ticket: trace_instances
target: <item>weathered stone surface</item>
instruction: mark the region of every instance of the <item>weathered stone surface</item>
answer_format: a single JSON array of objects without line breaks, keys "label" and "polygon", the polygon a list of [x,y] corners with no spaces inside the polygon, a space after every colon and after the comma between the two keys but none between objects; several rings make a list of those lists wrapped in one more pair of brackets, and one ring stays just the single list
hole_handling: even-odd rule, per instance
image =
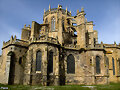
[{"label": "weathered stone surface", "polygon": [[[117,43],[111,44],[104,44],[102,41],[99,45],[98,40],[98,32],[95,30],[93,30],[93,23],[91,20],[89,23],[85,17],[85,13],[82,7],[82,11],[77,11],[77,15],[75,16],[71,16],[71,12],[67,11],[67,8],[66,10],[62,9],[61,5],[58,5],[58,8],[49,9],[48,11],[44,12],[43,23],[44,24],[40,24],[34,21],[32,21],[32,25],[26,26],[26,24],[22,30],[21,36],[21,40],[17,39],[16,36],[11,36],[10,40],[6,42],[3,42],[2,54],[0,57],[0,83],[7,84],[13,84],[36,85],[62,85],[69,84],[67,85],[74,84],[84,84],[88,85],[99,84],[107,84],[110,82],[119,82],[120,80],[120,45],[115,44]],[[37,53],[39,50],[41,53],[38,58]],[[39,65],[38,67],[41,67],[39,71],[38,69],[37,71],[37,65]],[[72,59],[67,57],[72,56]],[[37,61],[37,57],[39,61],[38,63]]]}]

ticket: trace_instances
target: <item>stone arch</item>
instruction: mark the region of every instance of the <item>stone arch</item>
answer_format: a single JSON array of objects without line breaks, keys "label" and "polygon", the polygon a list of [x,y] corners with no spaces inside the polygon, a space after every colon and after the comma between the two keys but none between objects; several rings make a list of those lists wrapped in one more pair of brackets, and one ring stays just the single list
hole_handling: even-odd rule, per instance
[{"label": "stone arch", "polygon": [[13,53],[15,52],[11,51],[9,52],[8,52],[7,56],[10,56],[15,54]]},{"label": "stone arch", "polygon": [[56,56],[57,52],[56,53],[56,48],[51,46],[48,47],[48,52],[52,51],[54,56]]},{"label": "stone arch", "polygon": [[[35,51],[35,52],[39,51],[43,52],[44,50],[44,48],[37,48]],[[37,45],[37,47],[38,47],[38,46]]]},{"label": "stone arch", "polygon": [[75,59],[73,55],[71,54],[70,53],[67,57],[67,73],[70,74],[74,74],[75,72]]},{"label": "stone arch", "polygon": [[46,18],[45,21],[46,25],[48,22],[48,18]]},{"label": "stone arch", "polygon": [[15,56],[14,52],[10,51],[9,53],[8,51],[7,57],[8,61],[7,59],[6,66],[6,71],[8,78],[8,84],[10,85],[14,84],[15,72]]},{"label": "stone arch", "polygon": [[101,72],[101,65],[100,67],[101,62],[101,58],[98,54],[96,57],[96,74],[100,74]]}]

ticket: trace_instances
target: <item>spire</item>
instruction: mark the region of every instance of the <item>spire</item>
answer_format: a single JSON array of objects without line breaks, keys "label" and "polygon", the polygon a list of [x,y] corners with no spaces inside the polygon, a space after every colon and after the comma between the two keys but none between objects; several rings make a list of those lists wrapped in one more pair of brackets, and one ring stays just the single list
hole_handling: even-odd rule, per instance
[{"label": "spire", "polygon": [[44,12],[45,14],[45,10],[44,8]]},{"label": "spire", "polygon": [[79,11],[77,8],[77,13],[78,15]]},{"label": "spire", "polygon": [[71,11],[70,9],[70,13],[71,15]]},{"label": "spire", "polygon": [[30,25],[28,25],[29,30],[30,29]]},{"label": "spire", "polygon": [[84,11],[84,7],[81,7],[81,11]]},{"label": "spire", "polygon": [[13,36],[12,34],[10,41],[11,44],[13,40]]},{"label": "spire", "polygon": [[66,8],[66,14],[67,12],[67,6]]},{"label": "spire", "polygon": [[115,47],[117,45],[115,40],[114,43]]},{"label": "spire", "polygon": [[16,39],[16,37],[17,39],[16,34],[14,38]]},{"label": "spire", "polygon": [[103,48],[103,42],[101,40],[101,48]]},{"label": "spire", "polygon": [[14,41],[16,41],[16,37],[17,38],[15,34],[14,39]]},{"label": "spire", "polygon": [[49,3],[49,12],[51,9],[51,7]]},{"label": "spire", "polygon": [[58,3],[58,7],[59,9],[59,5]]},{"label": "spire", "polygon": [[25,23],[24,28],[26,28],[26,24]]}]

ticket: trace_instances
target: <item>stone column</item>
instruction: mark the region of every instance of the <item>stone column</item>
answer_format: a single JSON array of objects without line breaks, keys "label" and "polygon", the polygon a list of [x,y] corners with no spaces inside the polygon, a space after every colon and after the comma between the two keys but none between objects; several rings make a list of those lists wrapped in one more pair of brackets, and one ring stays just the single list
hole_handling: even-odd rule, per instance
[{"label": "stone column", "polygon": [[33,52],[31,49],[29,52],[28,50],[27,57],[25,65],[24,76],[23,84],[25,85],[29,85],[30,83],[30,78],[31,66],[31,57],[33,56],[31,56]]},{"label": "stone column", "polygon": [[84,23],[80,25],[77,27],[77,45],[81,47],[79,48],[85,48],[86,47],[85,36],[85,24]]},{"label": "stone column", "polygon": [[57,49],[57,53],[56,51],[57,54],[56,59],[56,64],[55,75],[56,77],[55,78],[54,85],[57,85],[55,86],[59,85],[59,51]]},{"label": "stone column", "polygon": [[47,84],[47,47],[43,53],[43,59],[42,57],[43,61],[43,63],[42,61],[43,65],[42,68],[43,66],[42,70],[43,74],[42,81],[42,85],[46,86]]},{"label": "stone column", "polygon": [[30,38],[33,40],[34,37],[39,37],[39,32],[38,34],[40,27],[39,23],[38,23],[34,21],[32,21],[31,34]]},{"label": "stone column", "polygon": [[94,56],[92,56],[92,74],[93,84],[96,84],[95,75],[95,69],[94,65],[95,63]]},{"label": "stone column", "polygon": [[4,83],[8,84],[9,78],[10,66],[10,62],[11,56],[7,56],[6,65],[6,72],[5,70],[6,74],[6,82]]},{"label": "stone column", "polygon": [[61,45],[62,45],[63,40],[62,35],[62,19],[61,15],[62,17],[61,12],[59,12],[59,17],[58,15],[59,19],[58,17],[59,21],[58,19],[59,22],[58,27],[58,40]]},{"label": "stone column", "polygon": [[94,36],[92,32],[90,35],[89,33],[89,42],[90,48],[94,48]]}]

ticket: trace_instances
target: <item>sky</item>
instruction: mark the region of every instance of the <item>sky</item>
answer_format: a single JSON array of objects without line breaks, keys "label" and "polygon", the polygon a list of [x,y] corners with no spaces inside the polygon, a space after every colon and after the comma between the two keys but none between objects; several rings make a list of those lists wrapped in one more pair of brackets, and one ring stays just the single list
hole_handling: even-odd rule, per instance
[{"label": "sky", "polygon": [[[85,10],[87,20],[89,21],[93,21],[94,25],[95,23],[94,30],[98,30],[98,40],[99,44],[102,40],[104,42],[102,43],[113,44],[115,40],[118,45],[120,42],[120,0],[0,0],[0,48],[2,48],[3,42],[4,40],[5,42],[8,41],[10,39],[11,35],[16,35],[19,40],[21,37],[21,30],[24,26],[25,23],[27,26],[32,24],[32,21],[35,21],[39,23],[43,23],[43,19],[44,9],[47,10],[48,10],[49,6],[50,3],[52,9],[53,8],[57,8],[58,4],[62,5],[63,10],[64,9],[68,8],[69,12],[71,9],[72,15],[73,16],[75,16],[77,12],[77,9],[81,10],[81,7],[84,7],[84,12]],[[1,51],[0,49],[0,53],[1,55]]]}]

